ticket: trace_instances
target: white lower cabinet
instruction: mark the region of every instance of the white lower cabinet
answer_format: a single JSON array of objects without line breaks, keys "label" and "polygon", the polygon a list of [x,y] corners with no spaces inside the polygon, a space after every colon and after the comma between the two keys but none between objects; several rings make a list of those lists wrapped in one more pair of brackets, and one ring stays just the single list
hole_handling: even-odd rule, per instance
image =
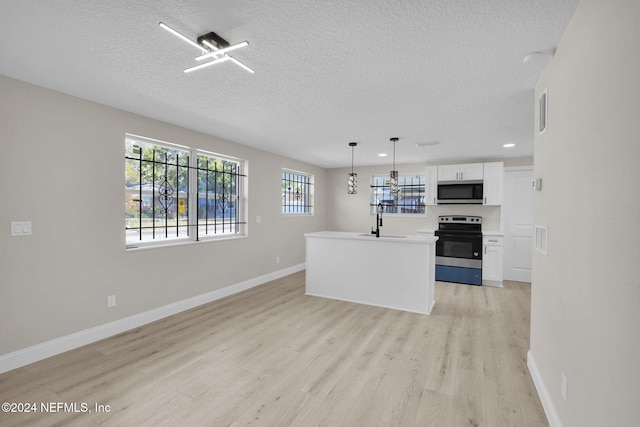
[{"label": "white lower cabinet", "polygon": [[502,287],[503,275],[503,236],[483,235],[483,251],[482,274],[482,284],[488,286]]}]

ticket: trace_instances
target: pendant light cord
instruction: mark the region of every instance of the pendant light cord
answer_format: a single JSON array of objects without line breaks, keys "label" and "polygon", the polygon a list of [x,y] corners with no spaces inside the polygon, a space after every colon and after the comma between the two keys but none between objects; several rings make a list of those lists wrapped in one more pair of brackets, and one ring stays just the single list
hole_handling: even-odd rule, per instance
[{"label": "pendant light cord", "polygon": [[393,165],[392,169],[395,171],[396,170],[395,165],[395,157],[396,147],[396,143],[398,139],[397,137],[393,137],[395,138],[390,138],[390,139],[393,143]]},{"label": "pendant light cord", "polygon": [[349,145],[351,147],[352,151],[352,169],[351,173],[353,174],[354,166],[354,149],[357,144],[356,142],[350,142]]},{"label": "pendant light cord", "polygon": [[354,162],[354,146],[351,146],[352,150],[352,169],[351,173],[353,174]]},{"label": "pendant light cord", "polygon": [[396,140],[397,139],[393,138],[393,168],[394,172],[396,170],[395,165],[395,160],[396,144]]}]

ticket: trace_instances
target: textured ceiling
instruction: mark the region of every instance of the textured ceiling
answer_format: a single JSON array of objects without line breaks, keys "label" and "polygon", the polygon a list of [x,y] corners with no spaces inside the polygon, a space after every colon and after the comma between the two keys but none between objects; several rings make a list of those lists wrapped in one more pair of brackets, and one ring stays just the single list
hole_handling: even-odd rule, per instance
[{"label": "textured ceiling", "polygon": [[[396,163],[445,161],[527,156],[533,155],[533,88],[549,56],[537,56],[523,65],[523,57],[532,51],[552,52],[577,5],[577,0],[181,0],[0,0],[0,74],[324,167],[339,167],[351,165],[349,141],[357,141],[356,165],[389,163],[390,158],[378,158],[378,152],[391,152],[390,137],[400,137],[396,150]],[[256,72],[252,75],[230,61],[187,74],[182,70],[194,64],[195,48],[158,27],[160,20],[191,38],[213,31],[233,44],[247,39],[251,45],[231,53]],[[502,145],[515,142],[516,147],[506,150]],[[437,145],[417,146],[434,141]]]}]

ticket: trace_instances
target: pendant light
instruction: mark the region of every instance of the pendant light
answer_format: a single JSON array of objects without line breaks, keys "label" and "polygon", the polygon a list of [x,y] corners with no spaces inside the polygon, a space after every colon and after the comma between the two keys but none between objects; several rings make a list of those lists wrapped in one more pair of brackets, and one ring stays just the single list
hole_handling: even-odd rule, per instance
[{"label": "pendant light", "polygon": [[395,137],[390,139],[393,144],[393,167],[390,173],[390,178],[389,182],[390,194],[397,198],[399,191],[398,176],[399,176],[398,172],[395,167],[395,144],[399,138]]},{"label": "pendant light", "polygon": [[351,173],[348,174],[348,194],[357,194],[357,175],[354,171],[353,167],[354,159],[354,149],[357,145],[357,142],[350,142],[349,145],[351,148],[352,153],[351,154],[352,165],[351,166]]}]

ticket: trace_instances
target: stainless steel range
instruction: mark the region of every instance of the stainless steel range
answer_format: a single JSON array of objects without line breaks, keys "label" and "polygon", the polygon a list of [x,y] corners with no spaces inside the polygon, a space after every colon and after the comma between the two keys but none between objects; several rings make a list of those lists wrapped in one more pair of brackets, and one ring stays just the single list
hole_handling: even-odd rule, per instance
[{"label": "stainless steel range", "polygon": [[452,216],[439,216],[439,227],[435,234],[439,238],[436,244],[436,262],[435,279],[439,281],[445,281],[476,285],[482,285],[482,234],[481,230],[482,218],[477,216]]}]

